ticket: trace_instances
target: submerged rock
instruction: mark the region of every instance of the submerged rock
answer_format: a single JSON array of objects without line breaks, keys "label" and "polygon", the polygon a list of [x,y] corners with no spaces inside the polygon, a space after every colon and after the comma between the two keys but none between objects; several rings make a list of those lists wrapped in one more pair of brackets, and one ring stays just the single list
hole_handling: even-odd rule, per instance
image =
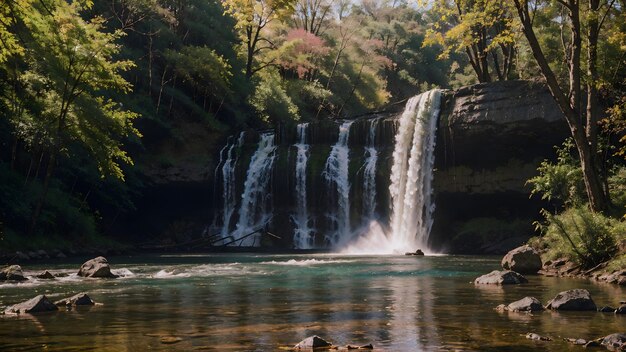
[{"label": "submerged rock", "polygon": [[529,312],[540,311],[544,309],[543,306],[539,300],[533,297],[526,297],[522,299],[511,303],[506,307],[508,311],[519,312]]},{"label": "submerged rock", "polygon": [[306,338],[294,346],[294,350],[300,350],[321,349],[329,349],[334,345],[316,335]]},{"label": "submerged rock", "polygon": [[474,284],[485,284],[500,285],[515,284],[528,283],[528,280],[518,273],[513,271],[501,271],[495,270],[490,273],[483,275],[475,279]]},{"label": "submerged rock", "polygon": [[587,340],[582,339],[578,338],[579,339],[573,338],[565,338],[564,340],[572,344],[577,345],[583,345],[587,344]]},{"label": "submerged rock", "polygon": [[616,314],[626,314],[626,305],[622,305],[613,312]]},{"label": "submerged rock", "polygon": [[597,308],[595,303],[592,299],[589,291],[582,289],[575,289],[561,292],[548,302],[545,309],[559,310],[582,311],[592,310],[596,312]]},{"label": "submerged rock", "polygon": [[542,267],[542,263],[540,255],[532,248],[528,244],[514,249],[507,253],[502,260],[501,264],[504,269],[514,271],[523,274],[536,274]]},{"label": "submerged rock", "polygon": [[80,293],[71,297],[62,299],[55,302],[53,303],[57,306],[65,306],[69,307],[74,306],[78,306],[95,305],[95,302],[85,293]]},{"label": "submerged rock", "polygon": [[527,339],[538,341],[552,341],[552,338],[544,336],[539,335],[535,333],[527,333],[526,336]]},{"label": "submerged rock", "polygon": [[599,309],[598,308],[598,312],[607,313],[611,313],[615,312],[616,309],[610,306],[605,306]]},{"label": "submerged rock", "polygon": [[12,265],[5,268],[1,269],[0,270],[0,281],[10,280],[15,281],[23,281],[28,280],[23,274],[21,267],[18,265]]},{"label": "submerged rock", "polygon": [[54,279],[55,277],[54,275],[47,270],[45,270],[45,271],[37,275],[36,277],[40,279]]},{"label": "submerged rock", "polygon": [[623,351],[626,344],[626,334],[622,333],[613,333],[615,334],[608,335],[601,339],[598,340],[600,340],[600,344],[612,350],[618,348]]},{"label": "submerged rock", "polygon": [[39,295],[27,301],[22,302],[6,308],[5,311],[6,314],[13,314],[36,313],[54,311],[58,310],[57,306],[50,302],[48,298],[44,295]]},{"label": "submerged rock", "polygon": [[161,337],[160,342],[163,344],[174,344],[182,341],[182,338],[173,336],[164,336],[166,337]]},{"label": "submerged rock", "polygon": [[106,258],[102,256],[95,258],[83,263],[77,275],[84,277],[103,278],[116,278],[117,276],[112,273],[108,262]]}]

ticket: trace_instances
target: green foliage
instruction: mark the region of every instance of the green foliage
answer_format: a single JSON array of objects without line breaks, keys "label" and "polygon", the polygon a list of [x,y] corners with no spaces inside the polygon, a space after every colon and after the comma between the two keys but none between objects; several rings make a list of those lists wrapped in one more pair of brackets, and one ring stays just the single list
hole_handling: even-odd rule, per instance
[{"label": "green foliage", "polygon": [[250,96],[250,103],[255,109],[262,121],[275,123],[283,121],[295,120],[299,120],[298,108],[293,102],[286,91],[283,83],[277,74],[266,70],[262,75],[254,93]]},{"label": "green foliage", "polygon": [[544,210],[542,213],[546,220],[545,223],[538,223],[537,227],[543,232],[542,238],[531,241],[534,245],[546,250],[548,259],[553,259],[564,257],[574,260],[584,268],[591,268],[611,258],[616,252],[618,243],[626,238],[626,224],[622,221],[596,213],[591,212],[586,205],[567,209],[563,213],[555,215]]},{"label": "green foliage", "polygon": [[546,160],[543,161],[538,168],[539,175],[534,177],[526,182],[532,186],[531,195],[540,195],[543,200],[558,201],[570,206],[580,205],[586,198],[583,176],[578,159],[574,157],[575,149],[573,141],[569,137],[560,148],[556,148],[557,154],[557,159],[556,163]]}]

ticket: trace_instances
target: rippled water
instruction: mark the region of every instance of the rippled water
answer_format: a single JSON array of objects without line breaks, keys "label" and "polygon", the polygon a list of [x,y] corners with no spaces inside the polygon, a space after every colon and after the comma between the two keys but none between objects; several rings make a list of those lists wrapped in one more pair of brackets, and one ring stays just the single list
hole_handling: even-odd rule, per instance
[{"label": "rippled water", "polygon": [[[0,305],[13,304],[43,293],[55,300],[83,291],[104,305],[89,308],[36,315],[0,316],[0,350],[83,350],[128,351],[158,350],[273,351],[291,346],[306,336],[317,334],[339,345],[372,343],[378,351],[524,351],[528,350],[579,351],[581,346],[571,346],[560,340],[564,337],[594,338],[626,330],[626,317],[592,312],[545,312],[532,315],[496,312],[493,307],[531,295],[545,303],[558,292],[572,288],[587,288],[598,305],[615,305],[626,298],[626,290],[615,285],[595,284],[581,280],[538,277],[529,277],[530,284],[510,287],[477,287],[469,283],[474,277],[499,267],[499,258],[454,256],[407,257],[403,256],[361,257],[321,255],[186,255],[119,257],[108,258],[115,272],[123,277],[113,280],[85,279],[74,276],[80,263],[22,267],[29,276],[46,269],[70,276],[49,281],[35,279],[23,284],[0,284]],[[533,342],[522,336],[529,331],[552,337],[553,342]],[[161,337],[176,336],[182,340],[174,345],[161,344]]]}]

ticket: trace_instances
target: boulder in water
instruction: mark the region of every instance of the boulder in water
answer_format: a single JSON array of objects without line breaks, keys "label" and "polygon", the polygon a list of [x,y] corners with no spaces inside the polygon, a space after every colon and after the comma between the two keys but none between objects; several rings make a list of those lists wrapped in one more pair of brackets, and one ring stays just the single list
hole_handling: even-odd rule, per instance
[{"label": "boulder in water", "polygon": [[600,339],[598,339],[601,345],[606,347],[611,350],[626,350],[626,334],[622,333],[613,333],[615,334],[608,335]]},{"label": "boulder in water", "polygon": [[327,341],[316,335],[305,338],[293,347],[296,350],[303,350],[324,349],[330,349],[333,345]]},{"label": "boulder in water", "polygon": [[545,309],[559,310],[582,311],[597,310],[596,304],[592,299],[589,291],[582,289],[575,289],[561,292],[548,302]]},{"label": "boulder in water", "polygon": [[610,306],[605,306],[603,307],[598,309],[598,312],[607,313],[612,313],[616,311],[616,309]]},{"label": "boulder in water", "polygon": [[40,279],[53,279],[56,277],[47,270],[45,270],[45,271],[37,275],[36,277]]},{"label": "boulder in water", "polygon": [[88,306],[95,305],[95,302],[85,293],[80,293],[73,296],[54,302],[55,306],[64,306],[68,307],[77,306]]},{"label": "boulder in water", "polygon": [[5,268],[1,269],[0,270],[0,281],[10,280],[15,281],[23,281],[28,280],[23,274],[21,267],[18,265],[12,265]]},{"label": "boulder in water", "polygon": [[420,249],[418,249],[414,252],[406,252],[405,255],[410,256],[424,256],[424,252]]},{"label": "boulder in water", "polygon": [[48,299],[45,295],[39,295],[27,301],[23,302],[10,306],[5,309],[5,314],[11,314],[38,313],[45,312],[54,311],[58,310],[57,306],[52,303]]},{"label": "boulder in water", "polygon": [[524,245],[509,251],[502,260],[501,264],[504,269],[514,271],[523,274],[536,274],[542,267],[542,263],[540,255],[532,248],[528,245]]},{"label": "boulder in water", "polygon": [[84,277],[103,278],[116,278],[117,276],[112,273],[108,262],[106,258],[102,256],[95,258],[83,263],[77,275]]},{"label": "boulder in water", "polygon": [[626,305],[622,305],[613,312],[616,314],[626,314]]},{"label": "boulder in water", "polygon": [[520,274],[516,272],[512,271],[501,271],[495,270],[490,273],[483,275],[474,280],[474,284],[485,284],[498,285],[517,284],[526,283],[529,281]]},{"label": "boulder in water", "polygon": [[529,312],[540,311],[544,309],[540,301],[534,297],[526,297],[522,299],[511,303],[507,307],[507,311],[520,312]]}]

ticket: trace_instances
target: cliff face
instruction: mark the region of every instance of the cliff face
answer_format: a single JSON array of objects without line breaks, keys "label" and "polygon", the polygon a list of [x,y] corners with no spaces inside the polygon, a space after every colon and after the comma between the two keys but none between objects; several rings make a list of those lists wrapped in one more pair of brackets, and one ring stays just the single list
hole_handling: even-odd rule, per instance
[{"label": "cliff face", "polygon": [[[568,132],[560,112],[544,86],[519,81],[470,86],[444,94],[436,138],[434,182],[436,208],[431,239],[433,247],[449,253],[494,253],[506,251],[533,235],[532,223],[543,204],[536,199],[530,199],[526,180],[535,175],[537,166],[544,159],[554,157],[554,146],[562,143]],[[193,128],[180,127],[191,136],[166,148],[166,161],[149,170],[156,187],[138,202],[138,211],[132,218],[131,231],[144,238],[172,238],[179,240],[219,231],[223,217],[223,177],[218,161],[221,147],[208,142],[202,145],[201,134]],[[349,221],[353,230],[364,224],[366,146],[374,145],[378,154],[375,173],[376,187],[376,212],[381,220],[389,217],[389,185],[398,113],[356,120],[350,127],[348,177],[350,183],[349,198]],[[294,212],[297,207],[295,171],[297,160],[297,140],[296,126],[281,126],[274,131],[276,148],[269,184],[263,199],[272,209],[268,229],[282,239],[271,239],[266,245],[291,248],[295,225]],[[316,245],[325,245],[324,235],[332,226],[328,219],[338,212],[336,199],[330,193],[324,171],[327,158],[338,138],[340,122],[327,120],[309,124],[306,138],[309,154],[306,170],[307,209],[316,233]],[[236,208],[240,207],[248,168],[259,141],[259,132],[248,131],[233,152],[236,159],[232,180]],[[235,213],[230,230],[234,229],[238,219]],[[213,149],[213,155],[204,155],[206,148]],[[376,132],[372,143],[370,132],[373,128]],[[158,161],[160,153],[150,159]],[[187,174],[188,165],[194,169]],[[203,146],[185,146],[190,143]]]},{"label": "cliff face", "polygon": [[531,222],[537,218],[539,208],[547,205],[534,198],[529,200],[530,189],[524,182],[537,174],[536,168],[542,160],[554,157],[554,145],[560,145],[568,135],[568,129],[560,111],[544,86],[522,81],[512,81],[475,85],[451,92],[446,96],[440,117],[436,155],[435,185],[437,206],[433,237],[436,246],[454,253],[501,252],[526,240],[532,233]]}]

